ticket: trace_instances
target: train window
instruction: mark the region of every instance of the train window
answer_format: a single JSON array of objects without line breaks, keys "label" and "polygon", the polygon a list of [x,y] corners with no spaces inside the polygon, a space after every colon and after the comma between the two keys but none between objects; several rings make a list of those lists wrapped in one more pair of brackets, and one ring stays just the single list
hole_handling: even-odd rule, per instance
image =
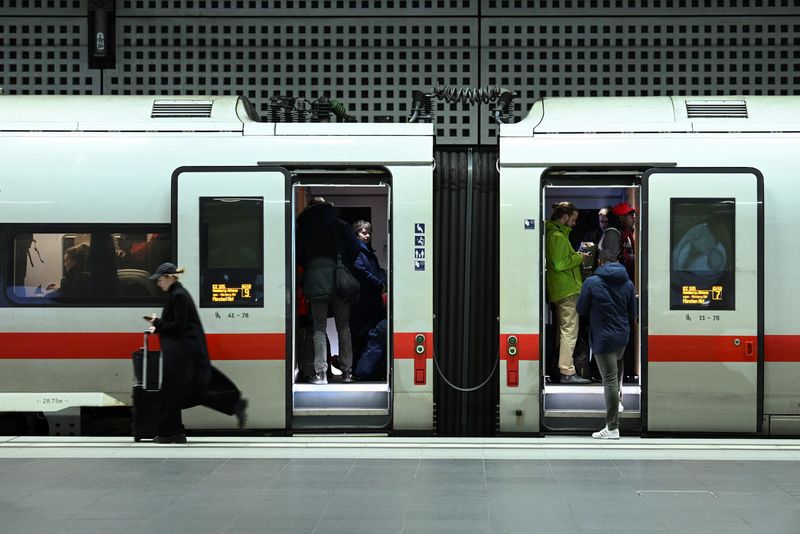
[{"label": "train window", "polygon": [[7,292],[13,301],[23,304],[49,305],[68,304],[86,306],[104,306],[115,303],[127,305],[150,304],[160,301],[161,294],[149,277],[159,264],[170,260],[172,247],[169,227],[159,228],[126,228],[123,233],[107,228],[87,227],[48,232],[33,231],[16,233],[13,239],[11,284]]},{"label": "train window", "polygon": [[734,268],[735,264],[735,198],[704,198],[700,199],[672,198],[670,208],[671,240],[670,279],[670,310],[696,309],[735,310]]},{"label": "train window", "polygon": [[263,198],[251,197],[200,197],[200,284],[201,290],[200,307],[263,307]]}]

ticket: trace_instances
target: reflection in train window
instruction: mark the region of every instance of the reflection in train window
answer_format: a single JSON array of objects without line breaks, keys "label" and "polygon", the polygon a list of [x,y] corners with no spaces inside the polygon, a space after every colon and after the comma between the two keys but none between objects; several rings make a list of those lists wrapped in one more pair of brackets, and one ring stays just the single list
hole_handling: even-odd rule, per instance
[{"label": "reflection in train window", "polygon": [[8,293],[16,303],[49,305],[76,304],[87,306],[121,303],[128,305],[139,303],[150,304],[158,301],[161,296],[156,286],[149,278],[159,264],[170,260],[172,247],[169,227],[129,227],[122,232],[104,227],[86,227],[45,232],[35,231],[15,233],[12,251],[13,264]]},{"label": "reflection in train window", "polygon": [[263,308],[263,198],[253,197],[201,197],[200,202],[200,284],[201,290],[200,307],[253,306]]},{"label": "reflection in train window", "polygon": [[670,281],[670,310],[693,309],[735,310],[735,301],[734,269],[735,265],[735,198],[706,198],[696,199],[672,198],[670,208],[671,240]]}]

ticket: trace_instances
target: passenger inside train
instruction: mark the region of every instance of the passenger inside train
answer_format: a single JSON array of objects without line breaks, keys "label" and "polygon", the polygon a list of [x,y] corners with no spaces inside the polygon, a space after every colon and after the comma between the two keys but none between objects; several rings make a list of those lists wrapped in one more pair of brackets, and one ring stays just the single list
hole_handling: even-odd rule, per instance
[{"label": "passenger inside train", "polygon": [[52,296],[74,297],[87,296],[89,292],[91,280],[90,276],[87,270],[88,259],[90,247],[87,243],[82,243],[70,247],[65,250],[63,259],[64,274],[59,285],[52,283],[47,286],[45,290]]},{"label": "passenger inside train", "polygon": [[350,383],[355,380],[369,382],[387,382],[388,292],[388,275],[383,266],[388,261],[387,202],[387,194],[379,189],[353,186],[331,187],[296,187],[296,205],[323,198],[335,208],[336,217],[349,225],[358,245],[358,252],[349,269],[361,287],[358,299],[348,303],[348,320],[352,358],[350,380],[345,380],[345,364],[341,355],[345,347],[332,309],[328,308],[325,335],[325,376],[323,381],[317,377],[316,350],[313,339],[313,302],[308,293],[308,267],[301,262],[302,232],[299,227],[303,211],[297,216],[298,234],[296,241],[295,340],[296,382],[320,385],[331,383]]},{"label": "passenger inside train", "polygon": [[[294,298],[292,366],[292,426],[296,428],[319,428],[329,426],[332,420],[343,425],[365,425],[380,428],[386,425],[390,417],[392,358],[390,350],[391,269],[389,219],[390,186],[384,182],[361,181],[356,184],[343,179],[340,184],[324,175],[317,184],[294,184],[292,197],[295,217],[295,231],[293,292]],[[348,303],[349,324],[353,353],[351,381],[345,382],[344,342],[340,335],[332,309],[323,310],[327,320],[321,344],[327,372],[319,378],[316,367],[312,300],[308,297],[308,267],[301,260],[298,220],[308,204],[316,196],[333,205],[335,217],[345,222],[357,245],[358,253],[350,269],[355,279],[361,281],[358,301]]]},{"label": "passenger inside train", "polygon": [[[136,233],[107,231],[107,229],[82,228],[77,233],[54,228],[54,231],[20,232],[14,236],[13,288],[9,295],[21,304],[33,299],[39,304],[55,305],[88,300],[111,303],[123,301],[132,303],[158,302],[158,293],[148,278],[157,264],[170,260],[171,240],[166,231]],[[142,240],[130,240],[132,235],[140,235]]]},{"label": "passenger inside train", "polygon": [[[543,251],[545,256],[544,277],[542,282],[544,303],[543,347],[544,405],[545,425],[554,428],[574,428],[579,418],[605,408],[601,373],[591,347],[592,341],[588,316],[576,317],[570,322],[553,297],[555,267],[565,265],[564,258],[573,258],[569,279],[576,300],[585,283],[599,266],[598,256],[614,257],[624,268],[638,295],[637,263],[637,225],[636,210],[639,187],[633,183],[623,186],[586,186],[589,184],[561,183],[554,181],[543,189],[543,211],[545,206],[552,209],[551,219],[547,221]],[[623,360],[625,369],[621,389],[630,400],[626,402],[625,410],[631,417],[638,411],[640,391],[639,374],[640,360],[638,323],[632,321]],[[560,263],[555,259],[555,237],[565,237]],[[574,370],[574,378],[565,378],[563,370],[568,360]],[[558,210],[568,208],[573,218],[558,217]],[[560,324],[573,327],[566,332],[567,345],[561,346],[565,336]],[[552,234],[555,226],[561,235]]]}]

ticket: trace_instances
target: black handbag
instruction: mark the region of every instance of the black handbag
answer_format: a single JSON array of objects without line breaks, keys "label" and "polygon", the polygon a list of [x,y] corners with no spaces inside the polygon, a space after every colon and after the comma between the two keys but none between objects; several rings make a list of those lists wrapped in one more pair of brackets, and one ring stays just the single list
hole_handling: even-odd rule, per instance
[{"label": "black handbag", "polygon": [[335,280],[336,288],[340,296],[349,301],[355,301],[358,299],[360,291],[360,284],[355,278],[347,267],[343,263],[341,259],[341,255],[337,253],[337,264],[335,270]]}]

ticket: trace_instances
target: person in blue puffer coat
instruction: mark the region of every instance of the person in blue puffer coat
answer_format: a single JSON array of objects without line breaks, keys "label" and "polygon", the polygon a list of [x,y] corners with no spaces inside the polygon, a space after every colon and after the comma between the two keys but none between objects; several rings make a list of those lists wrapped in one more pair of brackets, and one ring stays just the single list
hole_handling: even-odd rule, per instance
[{"label": "person in blue puffer coat", "polygon": [[361,289],[358,301],[352,304],[350,316],[350,329],[352,338],[354,359],[353,368],[357,365],[359,356],[366,346],[369,332],[382,320],[386,318],[386,285],[387,279],[385,270],[381,267],[375,252],[371,245],[372,226],[370,222],[363,220],[357,220],[352,226],[359,243],[359,253],[353,264],[352,274],[359,281]]},{"label": "person in blue puffer coat", "polygon": [[619,439],[619,412],[621,407],[620,386],[624,371],[623,355],[630,335],[630,325],[636,316],[637,305],[634,287],[624,266],[617,261],[616,251],[612,252],[606,250],[601,252],[599,259],[600,266],[595,273],[584,281],[576,306],[579,315],[590,317],[590,345],[598,364],[602,378],[606,408],[606,426],[591,436],[598,439]]}]

